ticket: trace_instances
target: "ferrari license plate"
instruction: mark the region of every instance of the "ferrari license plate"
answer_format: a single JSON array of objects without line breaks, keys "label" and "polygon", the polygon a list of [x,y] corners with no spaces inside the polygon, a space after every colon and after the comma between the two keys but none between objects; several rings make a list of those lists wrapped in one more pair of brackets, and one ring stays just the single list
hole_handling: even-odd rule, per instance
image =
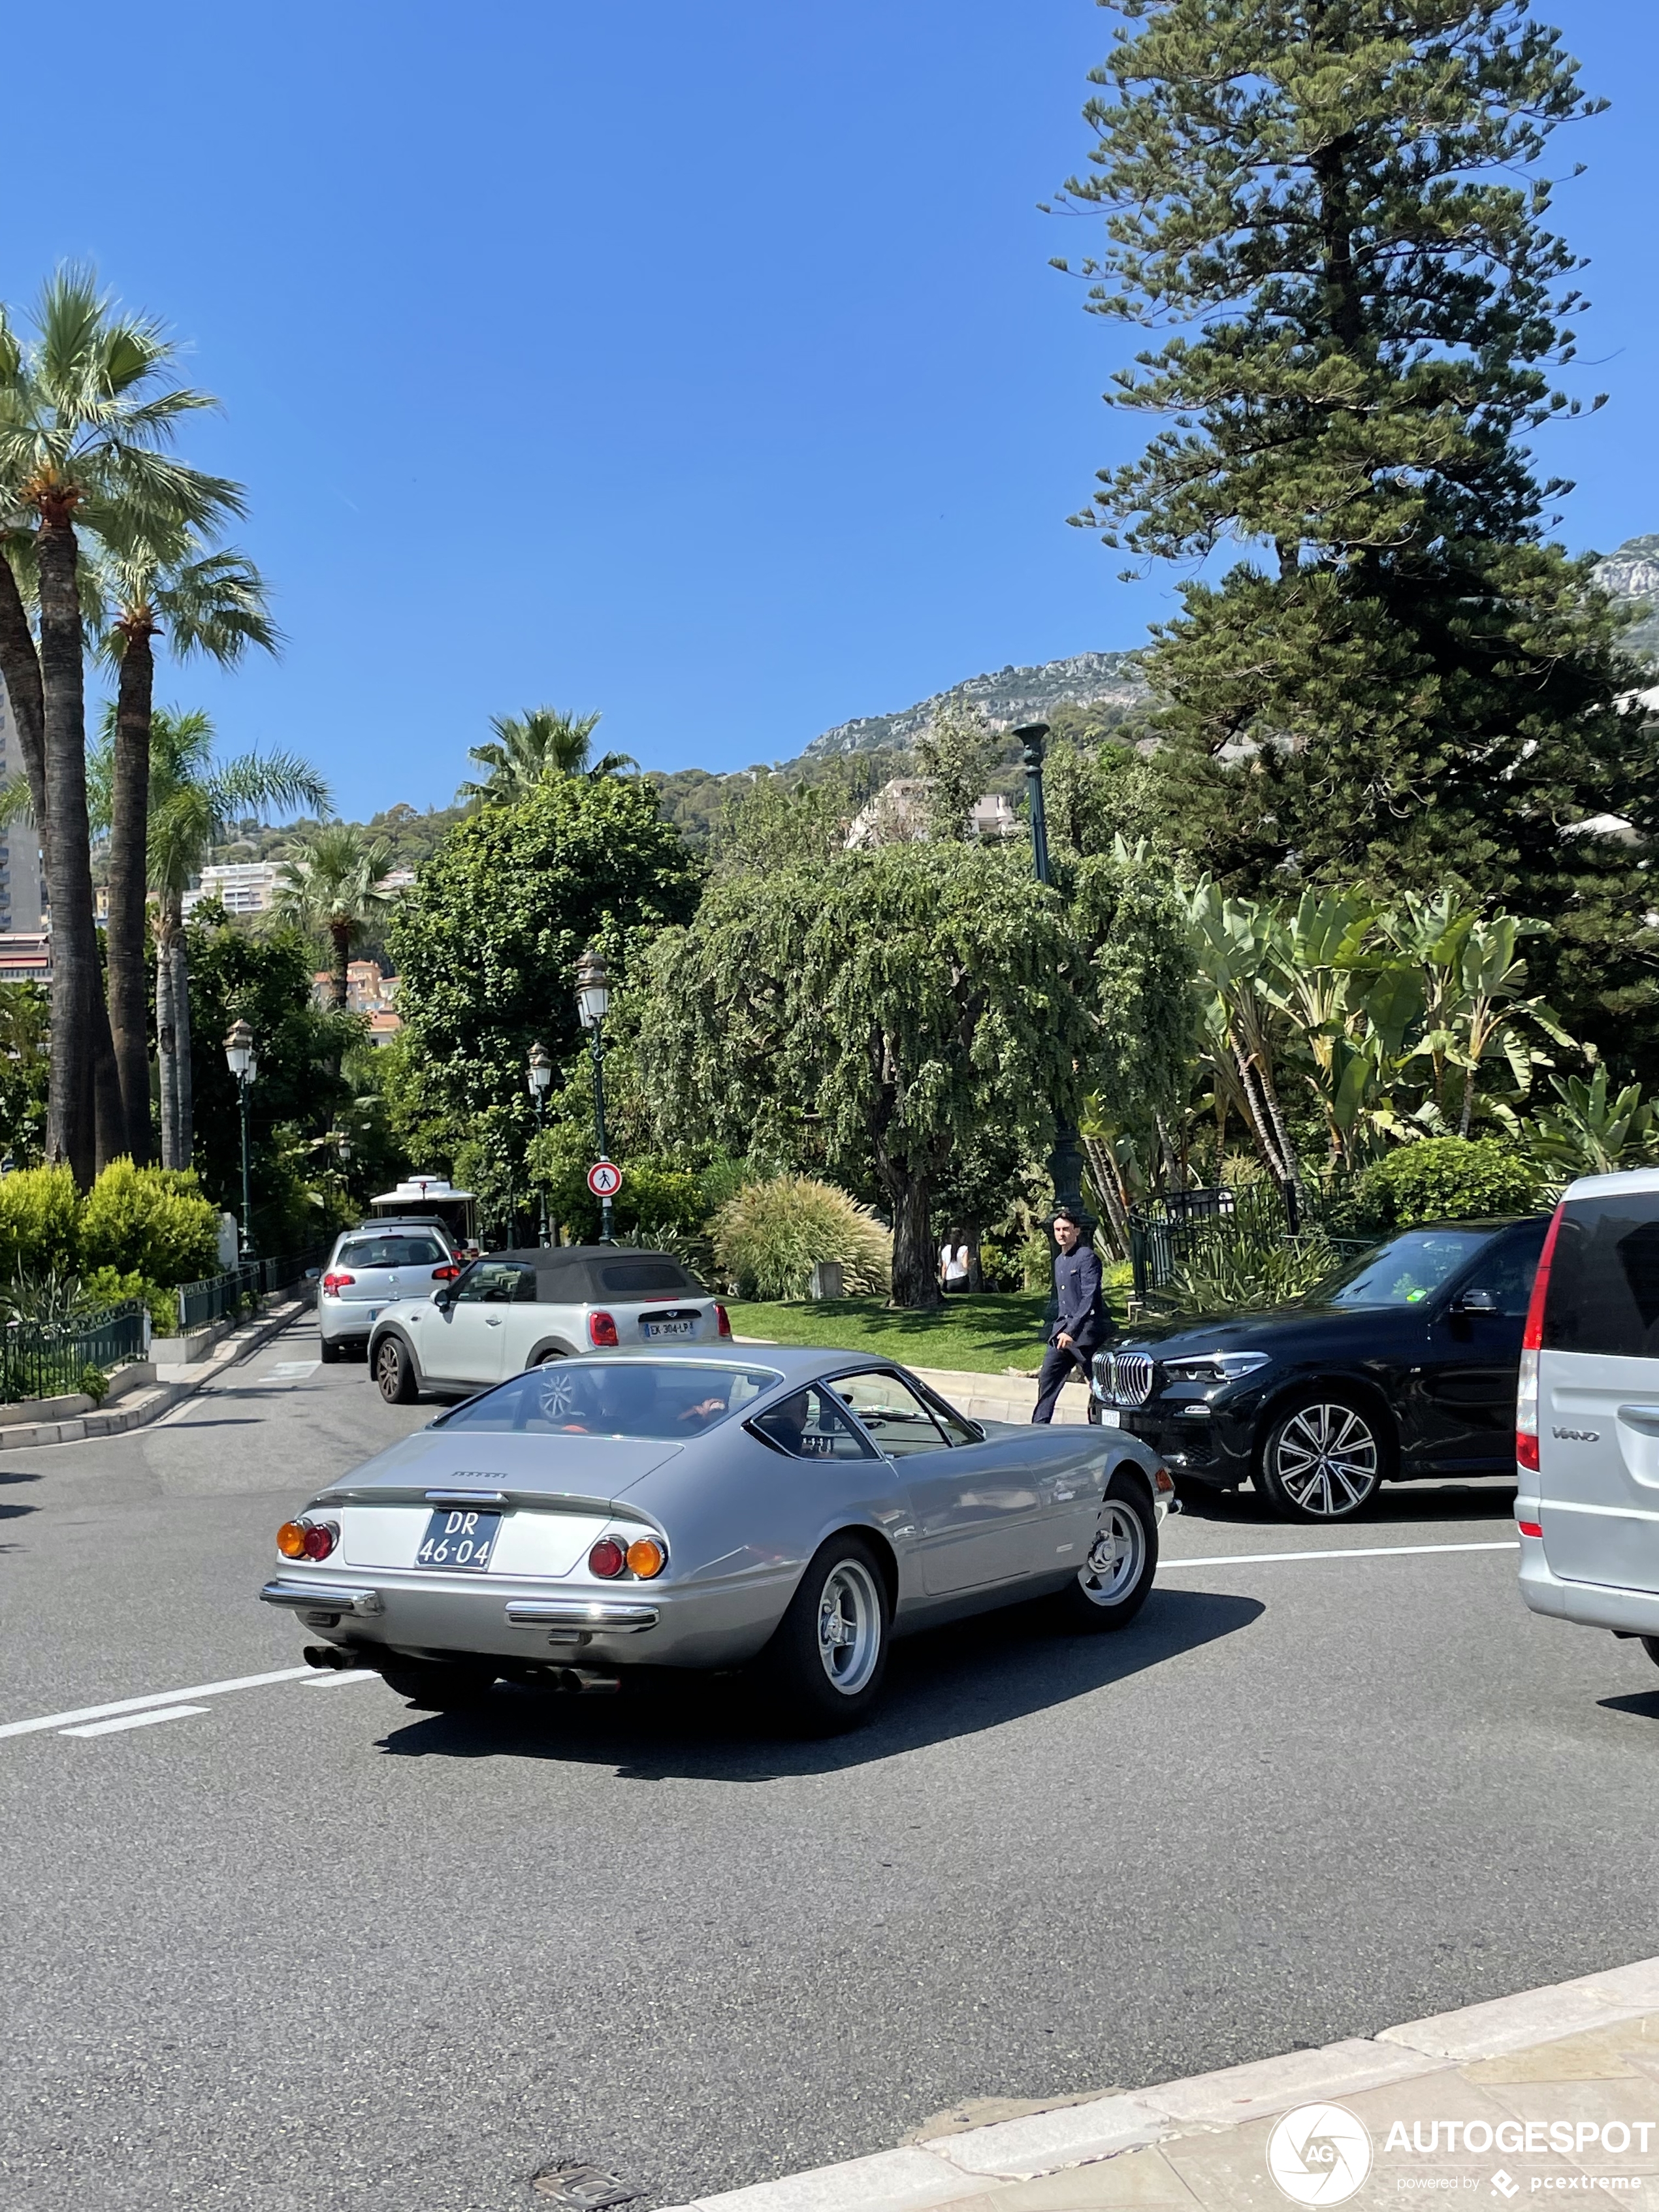
[{"label": "ferrari license plate", "polygon": [[696,1323],[689,1319],[671,1321],[647,1322],[643,1324],[644,1334],[647,1340],[664,1339],[689,1339],[694,1334]]},{"label": "ferrari license plate", "polygon": [[481,1571],[488,1567],[501,1517],[499,1513],[480,1511],[467,1508],[448,1508],[433,1511],[423,1539],[416,1553],[415,1563],[417,1566]]}]

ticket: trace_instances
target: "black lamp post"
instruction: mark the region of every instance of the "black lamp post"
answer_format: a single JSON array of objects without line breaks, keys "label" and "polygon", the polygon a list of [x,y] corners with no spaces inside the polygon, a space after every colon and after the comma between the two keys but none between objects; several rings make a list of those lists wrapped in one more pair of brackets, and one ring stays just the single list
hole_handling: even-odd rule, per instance
[{"label": "black lamp post", "polygon": [[[578,1012],[582,1028],[589,1033],[593,1073],[595,1120],[599,1159],[607,1160],[603,1073],[604,1053],[603,1021],[608,1009],[610,993],[607,972],[599,949],[590,945],[579,961],[576,972]],[[612,1199],[607,1194],[601,1197],[601,1243],[612,1243]]]},{"label": "black lamp post", "polygon": [[[544,1047],[538,1042],[532,1048],[528,1059],[528,1085],[533,1099],[538,1133],[544,1127],[544,1102],[553,1075],[552,1063]],[[550,1243],[548,1206],[544,1179],[538,1178],[539,1209],[539,1244],[545,1249]]]},{"label": "black lamp post", "polygon": [[248,1091],[257,1075],[253,1035],[246,1021],[239,1017],[226,1036],[225,1049],[228,1066],[238,1086],[240,1121],[242,1201],[241,1258],[245,1263],[252,1258],[251,1206]]},{"label": "black lamp post", "polygon": [[[1020,743],[1027,783],[1034,871],[1039,883],[1052,884],[1046,827],[1042,775],[1048,726],[1040,722],[1017,727],[1012,733]],[[1049,1164],[1056,1204],[1083,1216],[1081,1182],[1083,1159],[1076,1128],[1067,1115],[1058,1118]]]}]

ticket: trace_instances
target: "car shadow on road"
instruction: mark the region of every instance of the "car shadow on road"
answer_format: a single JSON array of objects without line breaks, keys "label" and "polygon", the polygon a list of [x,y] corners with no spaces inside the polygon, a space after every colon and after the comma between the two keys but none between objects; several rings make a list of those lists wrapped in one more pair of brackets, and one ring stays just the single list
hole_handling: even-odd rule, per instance
[{"label": "car shadow on road", "polygon": [[[1344,1526],[1375,1528],[1451,1521],[1512,1520],[1516,1491],[1512,1479],[1492,1477],[1387,1485],[1364,1518]],[[1188,1481],[1181,1488],[1182,1518],[1219,1525],[1304,1528],[1310,1524],[1290,1521],[1255,1491],[1224,1492]]]},{"label": "car shadow on road", "polygon": [[848,1735],[809,1741],[782,1733],[751,1678],[739,1674],[642,1674],[613,1694],[525,1690],[499,1683],[483,1704],[466,1711],[420,1716],[380,1742],[392,1757],[536,1758],[611,1766],[623,1780],[696,1779],[749,1783],[851,1769],[1049,1710],[1128,1679],[1248,1626],[1266,1611],[1261,1601],[1240,1596],[1158,1589],[1131,1627],[1110,1635],[1066,1632],[1044,1605],[1020,1606],[905,1640],[894,1646],[884,1700],[870,1723]]}]

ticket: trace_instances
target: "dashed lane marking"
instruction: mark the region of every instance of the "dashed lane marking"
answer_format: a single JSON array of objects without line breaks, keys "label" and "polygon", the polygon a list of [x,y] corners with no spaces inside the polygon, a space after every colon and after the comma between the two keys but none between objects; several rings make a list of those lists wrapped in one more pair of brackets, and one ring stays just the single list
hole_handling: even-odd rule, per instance
[{"label": "dashed lane marking", "polygon": [[354,1683],[371,1681],[381,1679],[376,1669],[363,1668],[331,1672],[312,1672],[309,1686],[321,1688],[340,1686]]},{"label": "dashed lane marking", "polygon": [[307,1677],[314,1671],[304,1666],[173,1691],[146,1695],[0,1725],[0,1739],[49,1730],[65,1732],[74,1724],[103,1720],[107,1717],[186,1704],[196,1699]]},{"label": "dashed lane marking", "polygon": [[173,1705],[103,1721],[90,1725],[62,1729],[60,1734],[82,1738],[94,1737],[149,1726],[185,1717],[205,1715],[210,1709],[203,1705]]},{"label": "dashed lane marking", "polygon": [[1176,1557],[1161,1553],[1158,1570],[1312,1560],[1382,1558],[1461,1553],[1519,1552],[1519,1539],[1504,1540],[1430,1545],[1400,1545],[1370,1547],[1328,1547],[1295,1552],[1274,1553],[1258,1552],[1233,1555],[1193,1554]]},{"label": "dashed lane marking", "polygon": [[255,1380],[286,1381],[304,1379],[318,1370],[321,1363],[319,1359],[280,1361]]}]

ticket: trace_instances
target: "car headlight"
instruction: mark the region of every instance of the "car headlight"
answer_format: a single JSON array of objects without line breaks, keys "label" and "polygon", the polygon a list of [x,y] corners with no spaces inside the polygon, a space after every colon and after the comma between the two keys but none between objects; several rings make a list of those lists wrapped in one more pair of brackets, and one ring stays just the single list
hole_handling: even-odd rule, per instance
[{"label": "car headlight", "polygon": [[1218,1352],[1164,1362],[1166,1374],[1176,1379],[1206,1383],[1231,1382],[1256,1372],[1270,1363],[1270,1355],[1259,1352]]}]

